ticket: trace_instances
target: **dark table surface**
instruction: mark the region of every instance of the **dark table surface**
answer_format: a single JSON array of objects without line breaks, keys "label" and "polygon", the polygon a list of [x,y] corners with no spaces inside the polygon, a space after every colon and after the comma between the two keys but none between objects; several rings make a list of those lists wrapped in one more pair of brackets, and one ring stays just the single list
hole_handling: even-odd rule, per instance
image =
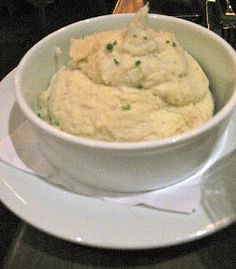
[{"label": "dark table surface", "polygon": [[[134,251],[108,250],[76,245],[56,238],[44,233],[29,225],[17,217],[11,212],[0,202],[0,268],[112,268],[182,268],[189,268],[193,269],[198,268],[214,269],[221,268],[236,268],[236,223],[214,234],[199,240],[178,246],[161,249],[142,250]],[[0,1],[0,79],[4,78],[6,74],[16,67],[19,61],[26,51],[36,42],[48,33],[61,27],[69,23],[89,17],[104,14],[111,12],[115,1],[71,1],[69,6],[67,1],[57,1],[45,7],[46,23],[46,29],[40,19],[38,9],[27,1],[21,0],[14,0],[14,6],[9,9],[4,5],[4,1]],[[160,6],[160,13],[166,13],[165,6]],[[200,19],[204,25],[204,17],[199,16]],[[78,2],[86,2],[87,4],[78,4]],[[154,5],[153,8],[157,13],[158,11]],[[105,2],[109,3],[105,8],[104,4]],[[191,11],[196,12],[196,6]],[[189,11],[188,7],[185,12]]]}]

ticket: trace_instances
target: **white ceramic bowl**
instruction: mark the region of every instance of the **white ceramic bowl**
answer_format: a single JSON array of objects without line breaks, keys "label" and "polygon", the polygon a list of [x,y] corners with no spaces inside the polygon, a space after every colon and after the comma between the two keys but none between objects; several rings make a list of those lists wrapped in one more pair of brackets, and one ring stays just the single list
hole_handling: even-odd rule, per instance
[{"label": "white ceramic bowl", "polygon": [[52,75],[55,71],[54,50],[55,46],[60,47],[64,53],[61,60],[65,65],[68,61],[68,52],[71,37],[79,37],[102,31],[126,27],[131,18],[132,14],[118,14],[99,17],[74,23],[55,32],[44,38],[28,51],[21,61],[17,69],[15,77],[15,92],[18,105],[37,133],[41,149],[50,162],[62,170],[69,176],[80,182],[102,189],[129,192],[150,190],[167,186],[185,179],[203,166],[219,143],[224,132],[233,110],[236,105],[236,55],[234,50],[221,38],[209,30],[190,22],[172,17],[160,15],[150,15],[149,22],[150,27],[157,31],[163,29],[175,33],[180,42],[188,52],[194,56],[204,69],[210,81],[210,85],[216,99],[216,113],[213,118],[199,128],[175,137],[150,142],[128,143],[114,143],[98,141],[78,137],[62,132],[47,124],[36,115],[35,110],[36,102],[39,92],[45,89]]}]

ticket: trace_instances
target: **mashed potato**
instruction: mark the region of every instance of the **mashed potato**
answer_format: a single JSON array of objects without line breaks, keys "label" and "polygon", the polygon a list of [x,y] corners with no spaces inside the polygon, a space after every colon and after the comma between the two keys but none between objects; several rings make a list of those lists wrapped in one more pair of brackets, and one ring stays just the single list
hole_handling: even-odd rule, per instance
[{"label": "mashed potato", "polygon": [[173,34],[166,32],[155,32],[147,27],[148,19],[148,8],[144,6],[131,21],[126,29],[99,33],[79,39],[72,39],[70,53],[71,61],[68,66],[58,70],[51,80],[50,87],[39,96],[40,117],[65,132],[78,136],[107,141],[114,141],[132,142],[154,140],[177,135],[197,127],[213,116],[214,104],[210,91],[208,79],[199,65],[180,45]]}]

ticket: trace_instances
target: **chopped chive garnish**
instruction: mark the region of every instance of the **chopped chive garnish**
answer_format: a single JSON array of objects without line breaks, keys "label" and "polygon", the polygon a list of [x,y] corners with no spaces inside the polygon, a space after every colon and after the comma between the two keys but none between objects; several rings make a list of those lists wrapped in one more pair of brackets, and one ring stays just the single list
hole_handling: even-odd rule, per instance
[{"label": "chopped chive garnish", "polygon": [[139,66],[141,63],[140,59],[139,61],[138,59],[135,63],[135,66]]},{"label": "chopped chive garnish", "polygon": [[106,45],[106,49],[111,52],[113,49],[113,44],[109,43]]},{"label": "chopped chive garnish", "polygon": [[106,49],[111,52],[112,52],[112,51],[114,47],[114,45],[118,44],[117,43],[116,39],[113,43],[109,43],[106,45]]},{"label": "chopped chive garnish", "polygon": [[140,84],[138,84],[137,87],[139,89],[143,89],[143,86]]},{"label": "chopped chive garnish", "polygon": [[171,42],[168,40],[166,40],[167,45],[169,43]]},{"label": "chopped chive garnish", "polygon": [[149,39],[145,36],[142,38],[145,40]]},{"label": "chopped chive garnish", "polygon": [[175,47],[176,47],[176,43],[174,42],[172,42],[172,46]]},{"label": "chopped chive garnish", "polygon": [[127,111],[131,109],[131,105],[129,104],[126,104],[122,105],[121,109],[124,111]]},{"label": "chopped chive garnish", "polygon": [[113,60],[116,65],[120,64],[119,63],[119,61],[118,60],[114,58]]}]

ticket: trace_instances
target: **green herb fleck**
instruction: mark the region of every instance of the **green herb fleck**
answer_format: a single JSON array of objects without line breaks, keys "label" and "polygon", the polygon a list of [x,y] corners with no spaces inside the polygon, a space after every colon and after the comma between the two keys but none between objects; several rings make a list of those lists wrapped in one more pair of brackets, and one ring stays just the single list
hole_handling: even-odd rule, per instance
[{"label": "green herb fleck", "polygon": [[143,39],[145,40],[149,39],[145,36],[143,36]]},{"label": "green herb fleck", "polygon": [[50,118],[50,121],[52,125],[59,127],[60,126],[59,122],[54,119]]},{"label": "green herb fleck", "polygon": [[113,52],[111,51],[115,48],[114,47],[117,43],[116,39],[115,41],[114,41],[111,43],[107,43],[106,48],[109,52]]},{"label": "green herb fleck", "polygon": [[113,60],[116,65],[119,65],[119,61],[118,60],[114,58]]},{"label": "green herb fleck", "polygon": [[112,52],[113,48],[113,44],[109,43],[106,45],[106,49],[110,52]]},{"label": "green herb fleck", "polygon": [[172,46],[175,47],[176,47],[176,43],[174,42],[172,42]]},{"label": "green herb fleck", "polygon": [[139,66],[141,63],[140,59],[139,61],[138,59],[135,63],[135,66]]},{"label": "green herb fleck", "polygon": [[143,86],[140,84],[138,84],[137,87],[139,89],[143,89]]},{"label": "green herb fleck", "polygon": [[127,111],[131,109],[131,105],[129,104],[126,104],[122,105],[121,109],[124,111]]},{"label": "green herb fleck", "polygon": [[171,42],[168,40],[166,40],[166,43],[169,44]]},{"label": "green herb fleck", "polygon": [[132,36],[135,38],[137,38],[137,35],[135,34]]}]

